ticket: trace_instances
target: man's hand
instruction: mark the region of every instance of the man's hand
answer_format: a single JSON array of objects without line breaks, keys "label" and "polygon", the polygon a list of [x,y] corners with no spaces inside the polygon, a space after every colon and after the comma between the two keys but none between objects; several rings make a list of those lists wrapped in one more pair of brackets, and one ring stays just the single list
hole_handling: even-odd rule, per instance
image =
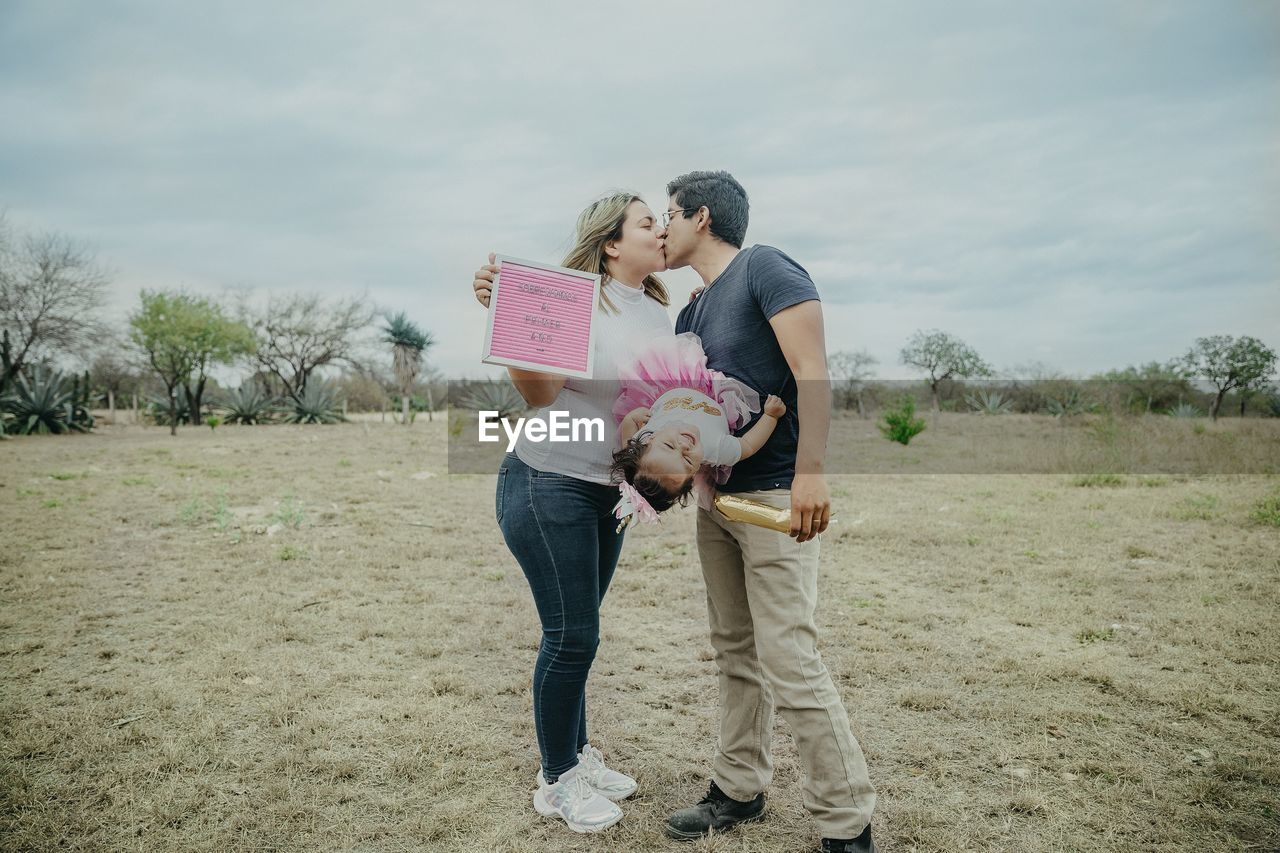
[{"label": "man's hand", "polygon": [[768,395],[763,407],[763,414],[770,416],[776,419],[783,417],[786,413],[787,409],[785,404],[777,395]]},{"label": "man's hand", "polygon": [[796,538],[797,542],[805,542],[814,538],[826,530],[830,521],[830,493],[822,473],[814,473],[804,474],[798,473],[794,477],[791,489],[791,526],[790,535]]},{"label": "man's hand", "polygon": [[495,262],[496,260],[495,253],[490,252],[488,256],[488,264],[484,265],[476,271],[473,283],[473,289],[477,300],[487,308],[489,307],[494,279],[498,273],[499,269]]}]

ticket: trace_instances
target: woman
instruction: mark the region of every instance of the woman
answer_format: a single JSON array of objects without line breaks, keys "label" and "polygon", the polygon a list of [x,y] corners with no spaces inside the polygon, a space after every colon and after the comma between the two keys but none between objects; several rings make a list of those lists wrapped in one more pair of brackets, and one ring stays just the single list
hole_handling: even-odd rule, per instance
[{"label": "woman", "polygon": [[[611,442],[535,443],[521,439],[499,468],[496,493],[496,517],[506,542],[528,580],[542,625],[542,640],[533,676],[533,709],[541,762],[533,803],[540,815],[561,817],[574,832],[595,832],[613,825],[623,816],[616,802],[635,792],[635,780],[606,766],[599,751],[588,743],[584,687],[599,641],[599,608],[615,569],[623,539],[612,510],[618,498],[617,486],[610,485]],[[612,407],[619,392],[618,365],[633,350],[656,337],[673,335],[667,290],[654,273],[665,269],[664,229],[650,208],[635,194],[617,193],[594,202],[578,218],[575,244],[561,265],[602,275],[602,288],[594,322],[596,327],[593,380],[581,380],[508,367],[515,386],[529,405],[568,413],[571,418],[599,418],[612,425]],[[491,262],[476,272],[473,286],[477,299],[487,307],[497,267]]]}]

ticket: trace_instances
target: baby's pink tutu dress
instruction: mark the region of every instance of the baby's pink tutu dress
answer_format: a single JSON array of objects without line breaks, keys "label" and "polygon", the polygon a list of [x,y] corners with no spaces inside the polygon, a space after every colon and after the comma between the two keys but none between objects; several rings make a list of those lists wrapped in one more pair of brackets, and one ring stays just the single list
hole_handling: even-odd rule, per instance
[{"label": "baby's pink tutu dress", "polygon": [[[621,391],[613,407],[614,420],[619,426],[628,413],[639,407],[649,408],[663,394],[677,388],[691,389],[715,400],[723,410],[730,432],[735,431],[749,421],[752,415],[760,411],[760,395],[745,384],[707,366],[707,359],[699,337],[691,332],[652,341],[631,362],[619,366]],[[728,466],[703,466],[697,478],[699,505],[709,507],[715,485],[726,482],[730,472]]]}]

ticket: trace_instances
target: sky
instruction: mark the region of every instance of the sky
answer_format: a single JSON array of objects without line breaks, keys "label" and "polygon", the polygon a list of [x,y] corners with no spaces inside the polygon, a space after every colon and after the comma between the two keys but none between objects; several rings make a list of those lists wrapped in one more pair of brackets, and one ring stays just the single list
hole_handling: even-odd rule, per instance
[{"label": "sky", "polygon": [[[906,378],[897,353],[915,330],[938,328],[964,339],[1005,375],[1023,375],[1035,363],[1073,376],[1181,355],[1204,334],[1253,335],[1280,349],[1280,5],[1269,2],[788,2],[290,3],[6,2],[0,10],[0,205],[11,230],[62,233],[87,245],[113,274],[108,314],[122,324],[142,288],[179,288],[217,296],[230,288],[368,295],[381,308],[405,311],[436,338],[427,360],[449,378],[495,375],[480,359],[486,313],[471,297],[472,273],[490,251],[557,264],[568,247],[578,211],[604,192],[631,188],[661,211],[668,179],[696,169],[729,169],[749,191],[752,212],[746,242],[777,246],[809,270],[823,297],[828,351],[868,349],[880,378]],[[699,279],[687,268],[665,274],[677,310]]]}]

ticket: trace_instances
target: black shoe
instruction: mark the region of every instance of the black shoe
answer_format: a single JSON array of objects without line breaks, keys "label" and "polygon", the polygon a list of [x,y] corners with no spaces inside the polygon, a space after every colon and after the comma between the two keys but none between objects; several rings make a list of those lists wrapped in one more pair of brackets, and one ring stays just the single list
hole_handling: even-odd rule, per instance
[{"label": "black shoe", "polygon": [[876,853],[877,849],[872,840],[871,827],[869,823],[856,839],[847,840],[822,838],[822,853]]},{"label": "black shoe", "polygon": [[765,798],[762,792],[752,800],[744,802],[729,798],[712,780],[707,794],[697,805],[674,812],[667,820],[666,831],[670,837],[680,840],[693,840],[707,835],[713,830],[718,832],[726,830],[738,824],[762,819],[765,815]]}]

